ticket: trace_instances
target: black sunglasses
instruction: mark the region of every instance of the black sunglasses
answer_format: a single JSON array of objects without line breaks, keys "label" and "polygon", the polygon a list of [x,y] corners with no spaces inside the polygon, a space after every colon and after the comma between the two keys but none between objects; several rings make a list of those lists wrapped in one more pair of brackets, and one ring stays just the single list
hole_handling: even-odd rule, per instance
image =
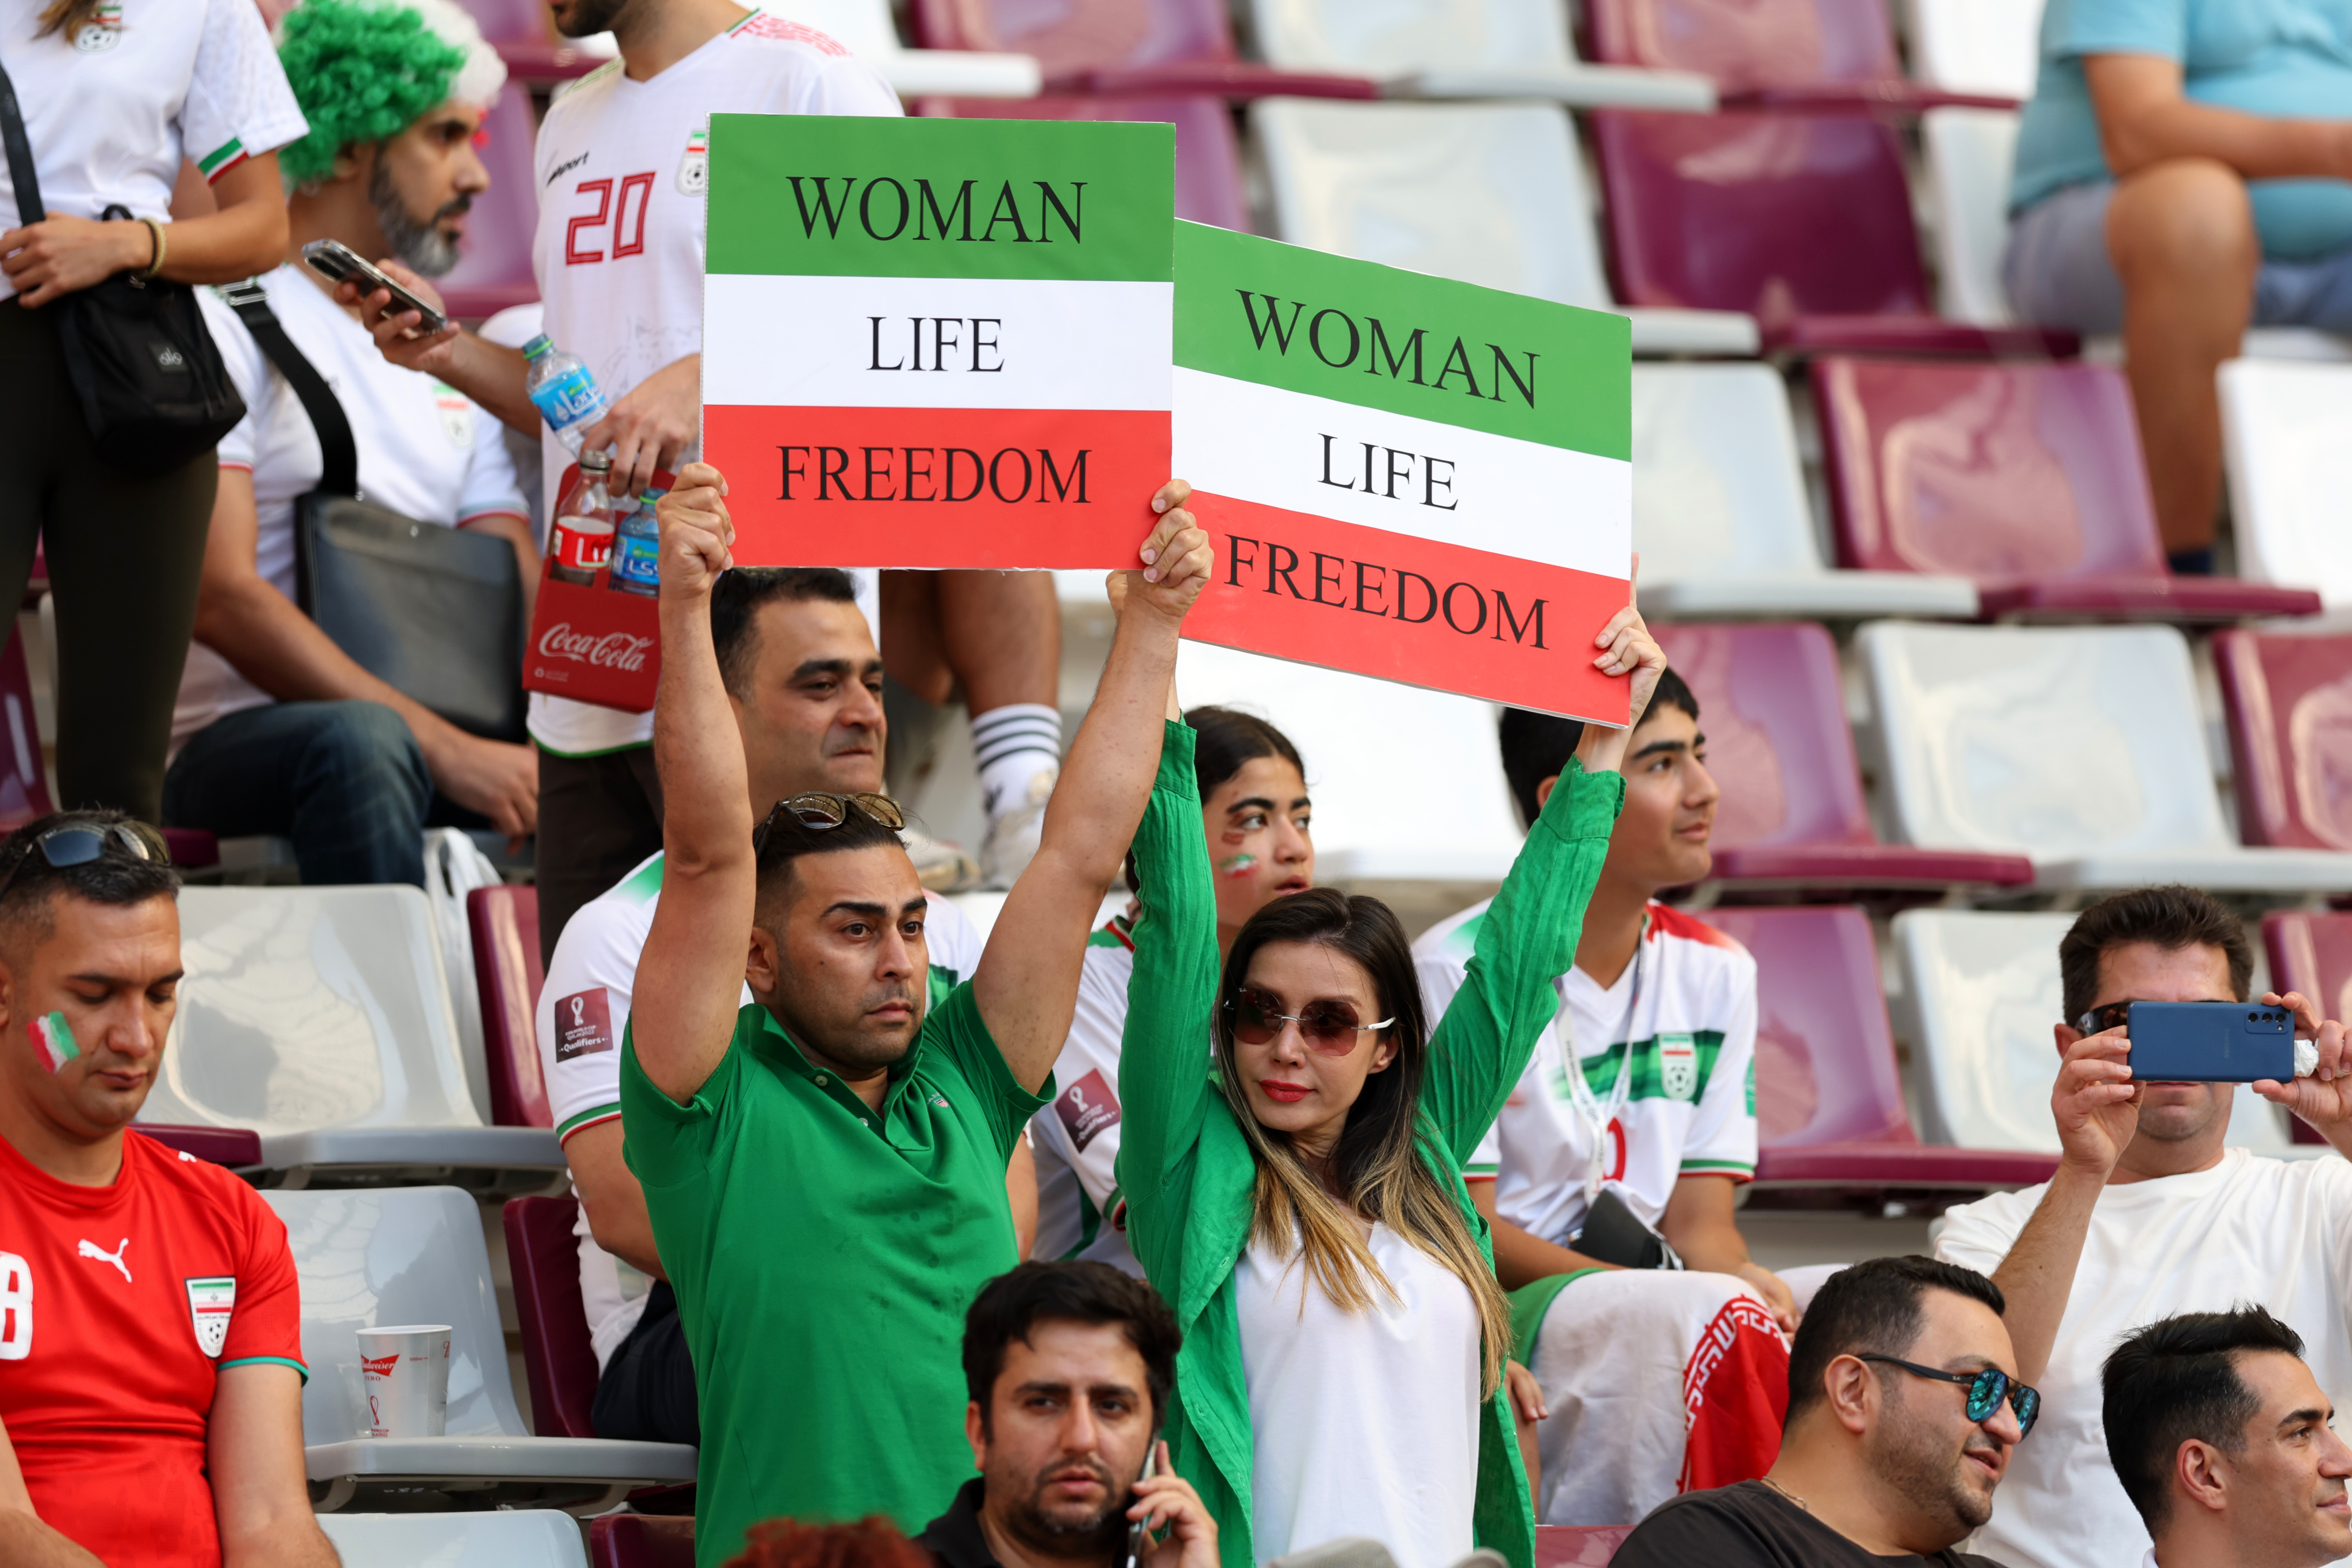
[{"label": "black sunglasses", "polygon": [[753,841],[755,853],[761,850],[774,823],[787,813],[804,828],[820,831],[842,826],[853,808],[894,831],[902,831],[907,824],[904,812],[889,796],[869,791],[845,795],[824,792],[811,792],[780,799],[756,830]]},{"label": "black sunglasses", "polygon": [[135,858],[159,864],[170,864],[168,849],[160,835],[142,823],[125,822],[104,825],[62,825],[41,833],[0,878],[0,899],[4,896],[36,851],[54,869],[64,869],[94,862],[101,858],[109,842],[116,843]]},{"label": "black sunglasses", "polygon": [[1894,1365],[1922,1379],[1948,1383],[1968,1388],[1967,1414],[1969,1420],[1980,1424],[1993,1416],[2005,1398],[2018,1417],[2021,1438],[2032,1430],[2040,1414],[2041,1395],[2037,1390],[2014,1380],[1995,1367],[1977,1372],[1951,1372],[1914,1363],[1887,1355],[1857,1352],[1857,1359]]},{"label": "black sunglasses", "polygon": [[2078,1017],[2075,1026],[2078,1031],[2085,1036],[2104,1032],[2126,1026],[2132,1001],[2125,1000],[2092,1007]]}]

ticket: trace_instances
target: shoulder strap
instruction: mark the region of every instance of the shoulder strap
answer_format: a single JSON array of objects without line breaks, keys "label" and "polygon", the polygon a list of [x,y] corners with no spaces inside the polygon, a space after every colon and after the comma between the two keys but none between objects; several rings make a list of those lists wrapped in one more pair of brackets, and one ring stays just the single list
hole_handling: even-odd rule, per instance
[{"label": "shoulder strap", "polygon": [[5,68],[0,66],[0,141],[5,141],[5,153],[14,189],[20,226],[41,221],[46,216],[35,166],[19,106]]},{"label": "shoulder strap", "polygon": [[221,297],[237,314],[262,352],[290,384],[312,424],[321,447],[322,470],[319,491],[350,497],[358,494],[355,441],[344,410],[322,375],[299,350],[270,309],[266,293],[257,280],[249,279],[221,289]]}]

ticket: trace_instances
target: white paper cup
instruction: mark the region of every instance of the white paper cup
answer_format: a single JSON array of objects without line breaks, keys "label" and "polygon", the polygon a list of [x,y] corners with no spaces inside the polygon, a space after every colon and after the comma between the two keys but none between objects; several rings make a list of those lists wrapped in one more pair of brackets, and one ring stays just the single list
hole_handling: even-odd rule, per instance
[{"label": "white paper cup", "polygon": [[365,1435],[374,1438],[441,1436],[445,1434],[451,1331],[448,1325],[405,1325],[357,1331],[365,1406]]}]

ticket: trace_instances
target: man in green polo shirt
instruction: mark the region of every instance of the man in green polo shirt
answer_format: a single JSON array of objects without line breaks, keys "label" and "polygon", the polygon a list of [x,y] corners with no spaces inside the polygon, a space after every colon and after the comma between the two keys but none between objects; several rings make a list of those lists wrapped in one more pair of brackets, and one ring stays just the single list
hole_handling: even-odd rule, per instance
[{"label": "man in green polo shirt", "polygon": [[734,537],[719,471],[696,463],[659,506],[661,669],[654,743],[666,802],[664,892],[645,947],[620,1073],[625,1159],[639,1179],[691,1352],[701,1415],[696,1560],[709,1568],[738,1552],[750,1524],[775,1515],[831,1521],[881,1512],[913,1532],[971,1472],[961,1355],[963,1311],[981,1285],[1017,1263],[1003,1172],[1025,1121],[1050,1099],[1050,1068],[1070,1026],[1091,915],[1119,867],[1150,792],[1181,620],[1211,572],[1211,552],[1174,480],[1156,495],[1142,572],[1113,575],[1120,624],[1092,707],[1068,754],[1035,857],[1010,893],[975,973],[926,1016],[925,894],[895,833],[897,807],[880,796],[796,795],[754,828],[743,752],[712,645],[709,598]]}]

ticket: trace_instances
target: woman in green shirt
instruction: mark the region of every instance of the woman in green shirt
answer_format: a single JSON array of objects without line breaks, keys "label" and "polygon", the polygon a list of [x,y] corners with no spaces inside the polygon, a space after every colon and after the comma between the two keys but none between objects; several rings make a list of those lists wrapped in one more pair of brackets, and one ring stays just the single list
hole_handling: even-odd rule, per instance
[{"label": "woman in green shirt", "polygon": [[[1511,1339],[1507,1309],[1460,1170],[1511,1092],[1557,1003],[1552,982],[1568,969],[1623,791],[1617,769],[1629,731],[1588,725],[1572,768],[1536,824],[1483,926],[1465,988],[1430,1037],[1403,931],[1381,901],[1318,889],[1271,902],[1244,927],[1220,966],[1214,895],[1187,728],[1170,722],[1158,779],[1134,847],[1142,902],[1119,1081],[1123,1118],[1118,1172],[1136,1256],[1175,1309],[1185,1337],[1165,1431],[1175,1464],[1215,1514],[1225,1563],[1239,1568],[1343,1534],[1381,1538],[1405,1568],[1443,1568],[1479,1543],[1532,1568],[1532,1510],[1508,1413],[1496,1398]],[[1632,678],[1631,719],[1636,722],[1665,660],[1630,605],[1597,636],[1597,668]]]}]

